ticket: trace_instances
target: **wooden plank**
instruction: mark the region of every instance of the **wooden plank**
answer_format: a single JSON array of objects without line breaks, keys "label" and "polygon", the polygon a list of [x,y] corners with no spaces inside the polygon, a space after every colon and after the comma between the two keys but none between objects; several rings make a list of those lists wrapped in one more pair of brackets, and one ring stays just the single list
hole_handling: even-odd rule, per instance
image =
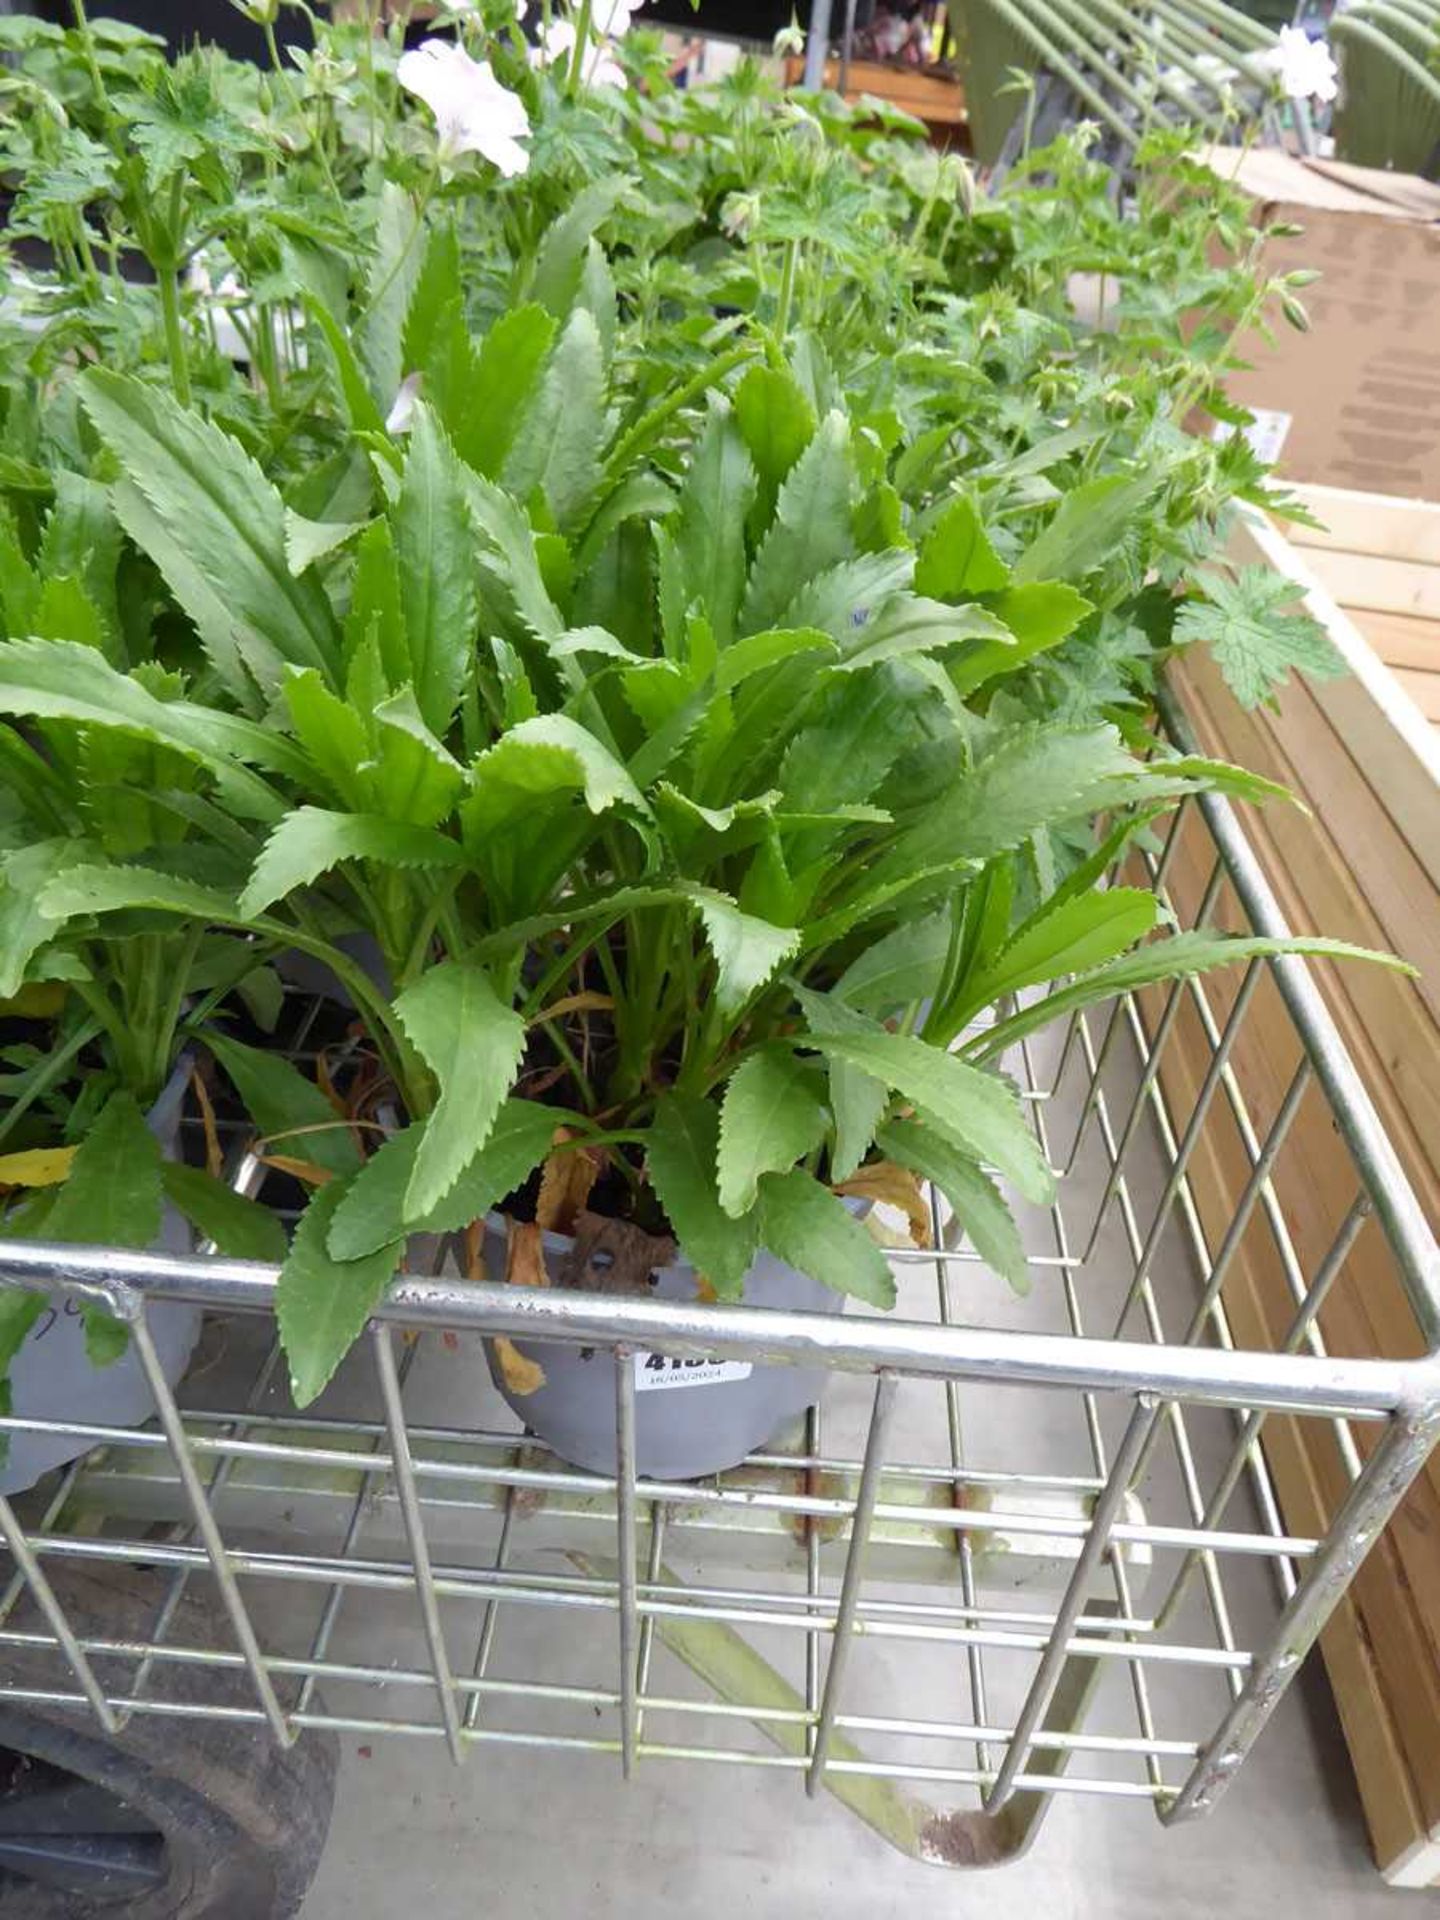
[{"label": "wooden plank", "polygon": [[1440,660],[1436,660],[1436,670],[1420,670],[1392,665],[1392,669],[1403,690],[1414,700],[1429,721],[1440,724]]},{"label": "wooden plank", "polygon": [[1440,885],[1440,744],[1433,728],[1310,567],[1314,554],[1301,555],[1260,515],[1248,512],[1238,515],[1227,552],[1236,564],[1267,564],[1297,584],[1304,609],[1322,624],[1350,674],[1312,685],[1311,696],[1332,722],[1336,736],[1365,768],[1367,780],[1384,803],[1393,823]]},{"label": "wooden plank", "polygon": [[[1351,1590],[1330,1621],[1320,1643],[1356,1772],[1377,1856],[1382,1863],[1405,1861],[1428,1834],[1428,1824],[1383,1685],[1355,1589]],[[1323,1533],[1333,1509],[1317,1479],[1303,1422],[1272,1416],[1264,1432],[1265,1455],[1290,1526],[1313,1535]],[[1191,1188],[1210,1245],[1217,1246],[1229,1222],[1232,1198],[1244,1178],[1244,1166],[1233,1147],[1227,1156],[1218,1128],[1206,1126],[1191,1164]],[[1275,1343],[1267,1312],[1275,1287],[1264,1285],[1258,1251],[1249,1235],[1239,1249],[1223,1295],[1233,1334],[1242,1347],[1264,1349]],[[1174,1120],[1180,1124],[1193,1109],[1203,1074],[1205,1043],[1197,1028],[1187,1031],[1182,1020],[1161,1064],[1161,1087]],[[1389,1579],[1399,1581],[1388,1536],[1378,1543],[1372,1556]]]},{"label": "wooden plank", "polygon": [[[1355,1631],[1347,1643],[1340,1623],[1333,1623],[1324,1645],[1347,1729],[1354,1729],[1356,1762],[1371,1768],[1361,1782],[1384,1860],[1410,1848],[1440,1815],[1440,1664],[1435,1655],[1432,1620],[1423,1617],[1416,1595],[1440,1595],[1440,1562],[1430,1545],[1440,1519],[1440,1490],[1429,1476],[1412,1487],[1397,1521],[1352,1588]],[[1273,1177],[1303,1272],[1312,1273],[1356,1193],[1356,1176],[1317,1089],[1311,1090]],[[1270,1421],[1265,1442],[1288,1523],[1294,1530],[1323,1535],[1349,1484],[1328,1422]],[[1419,1336],[1407,1311],[1381,1350],[1371,1321],[1379,1294],[1399,1301],[1395,1266],[1377,1229],[1367,1227],[1321,1316],[1331,1352],[1416,1351]],[[1235,1336],[1247,1347],[1271,1351],[1281,1343],[1294,1306],[1271,1230],[1258,1215],[1242,1240],[1223,1295]],[[1236,1044],[1232,1064],[1258,1131],[1274,1117],[1299,1057],[1299,1040],[1272,982],[1263,983]],[[1192,1192],[1212,1250],[1227,1228],[1250,1163],[1226,1103],[1215,1102],[1190,1167]],[[1186,1005],[1162,1062],[1161,1083],[1178,1127],[1188,1120],[1210,1051],[1197,1015]],[[1209,873],[1208,839],[1197,834],[1181,847],[1172,868],[1176,900],[1193,912]],[[1206,988],[1218,1019],[1233,1001],[1234,983],[1215,976]],[[1398,1754],[1408,1786],[1397,1802],[1394,1774]],[[1396,1805],[1413,1811],[1404,1830],[1395,1830]],[[1356,1426],[1355,1437],[1366,1451],[1375,1431]],[[1235,917],[1223,901],[1216,918],[1233,926]],[[1386,1778],[1376,1787],[1376,1753],[1384,1763]],[[1384,1705],[1375,1727],[1377,1695]]]},{"label": "wooden plank", "polygon": [[[1174,677],[1203,745],[1291,785],[1314,809],[1310,817],[1285,807],[1243,811],[1257,856],[1291,924],[1423,955],[1433,969],[1440,954],[1440,752],[1420,713],[1316,579],[1330,556],[1355,564],[1343,549],[1307,548],[1303,559],[1270,528],[1242,528],[1233,558],[1268,563],[1303,585],[1307,606],[1329,626],[1355,675],[1317,688],[1287,687],[1275,712],[1241,713],[1207,656],[1189,654]],[[1422,1885],[1440,1858],[1440,1462],[1429,1463],[1322,1639],[1378,1857],[1396,1884]],[[1322,992],[1428,1217],[1440,1222],[1440,994],[1371,968],[1316,968]],[[1311,1273],[1355,1192],[1355,1171],[1322,1100],[1307,1097],[1274,1178],[1303,1272]],[[1383,1238],[1368,1224],[1320,1317],[1325,1339],[1334,1352],[1400,1357],[1421,1350],[1419,1331]],[[1265,1446],[1288,1525],[1299,1531],[1323,1532],[1345,1491],[1343,1462],[1325,1423],[1271,1420]],[[1267,1224],[1251,1222],[1223,1294],[1236,1339],[1269,1349],[1282,1338],[1294,1301]],[[1277,1109],[1299,1044],[1272,982],[1258,990],[1233,1057],[1236,1081],[1259,1126]],[[1192,1197],[1212,1246],[1226,1228],[1249,1165],[1232,1117],[1222,1110],[1209,1120],[1191,1167]],[[1181,1016],[1160,1081],[1178,1125],[1186,1123],[1209,1052],[1199,1023]],[[1173,871],[1177,901],[1194,905],[1210,869],[1208,851],[1181,844]],[[1232,1002],[1235,985],[1217,978],[1205,988],[1218,1018]],[[1232,905],[1222,892],[1216,924],[1227,924]],[[1402,667],[1418,681],[1440,677]],[[1387,539],[1383,523],[1366,541]],[[1363,1452],[1374,1439],[1355,1431]]]},{"label": "wooden plank", "polygon": [[1405,667],[1427,671],[1440,671],[1440,623],[1420,617],[1385,613],[1372,610],[1355,610],[1351,615],[1363,636],[1384,663],[1392,669]]},{"label": "wooden plank", "polygon": [[1287,521],[1283,531],[1292,545],[1303,548],[1317,547],[1440,565],[1440,504],[1312,484],[1294,484],[1289,489],[1325,524],[1320,530]]},{"label": "wooden plank", "polygon": [[1440,566],[1400,559],[1334,551],[1320,547],[1307,549],[1307,559],[1314,574],[1342,606],[1421,616],[1427,619],[1440,620]]}]

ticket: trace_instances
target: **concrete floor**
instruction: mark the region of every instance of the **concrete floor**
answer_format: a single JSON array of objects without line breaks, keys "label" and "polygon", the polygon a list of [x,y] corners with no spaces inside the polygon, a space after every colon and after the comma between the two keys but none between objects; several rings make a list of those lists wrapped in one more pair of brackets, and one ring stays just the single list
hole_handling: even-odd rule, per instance
[{"label": "concrete floor", "polygon": [[436,1920],[578,1912],[596,1920],[730,1920],[730,1915],[921,1920],[960,1913],[1045,1920],[1127,1920],[1130,1916],[1294,1913],[1308,1920],[1357,1920],[1440,1906],[1436,1895],[1395,1893],[1384,1887],[1369,1860],[1353,1778],[1323,1677],[1317,1666],[1282,1706],[1230,1796],[1205,1821],[1167,1832],[1144,1806],[1060,1796],[1025,1859],[980,1877],[915,1864],[892,1850],[831,1799],[809,1803],[799,1782],[744,1768],[644,1765],[628,1787],[607,1761],[541,1753],[475,1755],[457,1772],[435,1742],[345,1740],[337,1809],[325,1857],[301,1920],[371,1920],[411,1912]]}]

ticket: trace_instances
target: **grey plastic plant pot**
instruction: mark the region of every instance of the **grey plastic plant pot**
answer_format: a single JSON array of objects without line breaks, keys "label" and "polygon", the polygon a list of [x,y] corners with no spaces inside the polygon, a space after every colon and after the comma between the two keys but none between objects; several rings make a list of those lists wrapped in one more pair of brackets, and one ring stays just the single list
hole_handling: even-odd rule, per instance
[{"label": "grey plastic plant pot", "polygon": [[[819,1400],[826,1381],[826,1370],[734,1362],[690,1362],[638,1351],[632,1359],[636,1372],[635,1418],[637,1470],[643,1478],[688,1480],[731,1469],[772,1438],[776,1431]],[[611,1475],[617,1459],[614,1367],[609,1351],[551,1343],[515,1342],[520,1353],[544,1370],[545,1383],[526,1396],[514,1393],[507,1384],[492,1342],[485,1342],[495,1388],[529,1429],[567,1463]],[[845,1297],[763,1251],[746,1276],[743,1301],[750,1308],[837,1314],[844,1311]],[[698,1292],[697,1269],[682,1259],[656,1272],[655,1298],[694,1303]],[[507,1242],[505,1217],[493,1212],[485,1218],[484,1255],[489,1278],[504,1280]],[[573,1244],[566,1235],[545,1233],[546,1266],[555,1271]],[[857,1215],[868,1211],[868,1202],[846,1200]]]},{"label": "grey plastic plant pot", "polygon": [[[47,1304],[12,1362],[9,1376],[15,1417],[56,1420],[72,1417],[91,1425],[118,1427],[141,1424],[155,1412],[154,1401],[133,1345],[110,1366],[96,1367],[87,1358],[79,1301],[71,1297]],[[0,1466],[0,1495],[24,1492],[49,1471],[65,1465],[90,1450],[93,1442],[70,1435],[10,1430],[8,1457]],[[149,1324],[167,1381],[174,1385],[184,1373],[199,1337],[202,1314],[198,1307],[175,1302],[151,1306]],[[177,1156],[181,1115],[191,1064],[182,1058],[146,1119],[166,1158]],[[183,1217],[167,1204],[154,1250],[183,1255],[193,1250],[193,1233]]]}]

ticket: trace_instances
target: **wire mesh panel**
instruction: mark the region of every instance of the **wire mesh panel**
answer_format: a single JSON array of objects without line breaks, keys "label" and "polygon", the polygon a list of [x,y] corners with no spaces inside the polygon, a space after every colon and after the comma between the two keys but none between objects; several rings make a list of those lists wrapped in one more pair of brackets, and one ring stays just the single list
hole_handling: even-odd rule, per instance
[{"label": "wire mesh panel", "polygon": [[[132,1714],[223,1716],[291,1740],[318,1725],[444,1741],[458,1762],[474,1747],[545,1747],[617,1756],[627,1771],[661,1759],[766,1767],[827,1790],[905,1852],[965,1865],[1013,1855],[1055,1793],[1147,1802],[1167,1821],[1201,1811],[1227,1783],[1366,1552],[1423,1464],[1437,1429],[1437,1251],[1303,965],[1286,959],[1144,992],[1037,1030],[1006,1056],[1059,1185],[1051,1208],[1021,1208],[1031,1285],[1017,1296],[983,1264],[933,1197],[934,1248],[893,1253],[901,1297],[895,1314],[806,1315],[489,1286],[440,1270],[404,1278],[319,1403],[297,1415],[275,1341],[272,1272],[238,1263],[11,1244],[2,1277],[64,1296],[96,1296],[129,1321],[161,1411],[152,1427],[123,1430],[5,1417],[8,1431],[60,1426],[94,1444],[88,1455],[0,1511],[11,1576],[0,1594],[0,1653],[14,1700],[70,1704],[113,1729]],[[828,1367],[824,1401],[735,1471],[697,1482],[644,1481],[634,1472],[637,1353]],[[489,1383],[483,1337],[568,1341],[610,1382],[619,1466],[610,1477],[578,1472],[524,1432]],[[1208,797],[1181,807],[1146,860],[1179,924],[1277,931],[1274,910],[1226,803]],[[154,1584],[147,1630],[104,1635],[71,1624],[72,1588],[139,1567]],[[167,1387],[146,1328],[153,1305],[179,1297],[210,1309],[200,1353],[178,1395]],[[1281,1506],[1273,1472],[1297,1447],[1324,1463],[1323,1499],[1309,1516]],[[1318,1166],[1308,1111],[1332,1116]],[[303,1051],[313,1016],[297,1002],[292,1040]],[[240,1152],[237,1183],[271,1177]]]}]

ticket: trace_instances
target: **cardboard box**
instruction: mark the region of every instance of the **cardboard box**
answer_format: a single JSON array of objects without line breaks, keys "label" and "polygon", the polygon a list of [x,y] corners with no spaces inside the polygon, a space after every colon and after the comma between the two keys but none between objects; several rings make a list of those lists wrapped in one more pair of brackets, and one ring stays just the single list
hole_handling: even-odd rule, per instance
[{"label": "cardboard box", "polygon": [[1262,265],[1269,274],[1309,267],[1323,275],[1302,294],[1312,327],[1302,334],[1277,318],[1274,346],[1253,334],[1239,348],[1251,369],[1229,376],[1227,392],[1258,415],[1256,443],[1289,479],[1429,499],[1440,498],[1440,187],[1410,176],[1288,155],[1276,149],[1209,148],[1203,157],[1213,170],[1253,194],[1259,218],[1300,224],[1304,233],[1270,241]]}]

